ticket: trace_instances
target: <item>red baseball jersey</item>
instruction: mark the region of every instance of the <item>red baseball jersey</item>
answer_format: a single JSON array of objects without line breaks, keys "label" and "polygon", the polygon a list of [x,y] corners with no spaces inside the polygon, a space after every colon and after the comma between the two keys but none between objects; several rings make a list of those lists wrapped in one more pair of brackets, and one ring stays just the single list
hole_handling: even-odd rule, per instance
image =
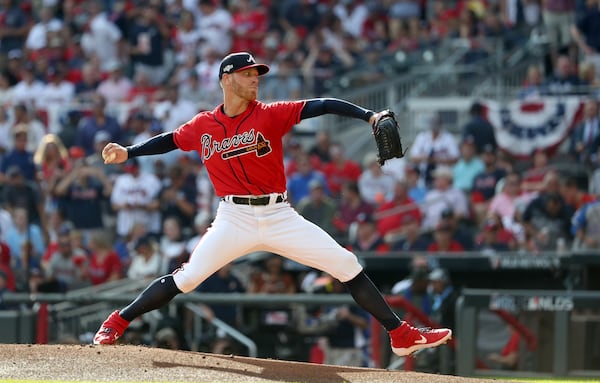
[{"label": "red baseball jersey", "polygon": [[233,195],[258,195],[276,192],[281,193],[286,190],[286,181],[283,160],[282,138],[296,124],[300,121],[300,115],[306,101],[285,101],[266,104],[258,101],[252,101],[243,113],[234,117],[230,117],[224,114],[220,105],[212,111],[199,113],[190,121],[182,125],[174,131],[174,141],[181,150],[188,151],[195,150],[200,154],[218,196]]}]

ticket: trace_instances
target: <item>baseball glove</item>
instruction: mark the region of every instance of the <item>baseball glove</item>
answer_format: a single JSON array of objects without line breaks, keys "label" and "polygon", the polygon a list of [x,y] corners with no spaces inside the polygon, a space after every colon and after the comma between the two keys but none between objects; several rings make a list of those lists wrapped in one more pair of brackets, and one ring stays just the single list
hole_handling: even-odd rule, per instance
[{"label": "baseball glove", "polygon": [[384,165],[385,161],[394,158],[402,158],[406,154],[403,151],[399,130],[399,126],[393,112],[389,110],[384,110],[374,122],[372,126],[378,152],[378,161],[380,165]]}]

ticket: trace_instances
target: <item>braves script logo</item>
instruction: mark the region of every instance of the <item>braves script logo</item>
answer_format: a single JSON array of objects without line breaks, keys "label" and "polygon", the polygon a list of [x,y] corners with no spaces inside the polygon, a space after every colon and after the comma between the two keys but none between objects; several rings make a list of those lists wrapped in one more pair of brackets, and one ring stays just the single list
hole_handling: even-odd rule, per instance
[{"label": "braves script logo", "polygon": [[213,140],[211,135],[207,134],[202,135],[201,139],[202,149],[202,157],[205,161],[209,159],[216,153],[220,153],[222,159],[227,159],[255,152],[259,158],[271,152],[270,142],[260,133],[256,134],[253,128],[250,131],[235,135],[229,138],[225,138],[220,141]]}]

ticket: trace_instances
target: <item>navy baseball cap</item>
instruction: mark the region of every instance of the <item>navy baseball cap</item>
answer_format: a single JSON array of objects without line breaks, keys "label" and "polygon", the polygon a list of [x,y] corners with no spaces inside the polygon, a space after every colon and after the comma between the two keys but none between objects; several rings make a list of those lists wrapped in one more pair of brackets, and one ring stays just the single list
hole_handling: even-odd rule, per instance
[{"label": "navy baseball cap", "polygon": [[257,68],[259,75],[265,75],[269,70],[269,66],[262,64],[257,64],[254,58],[250,53],[244,52],[239,52],[235,53],[232,53],[223,58],[220,64],[219,73],[219,79],[222,79],[223,74],[227,73],[227,74],[246,69],[251,68]]}]

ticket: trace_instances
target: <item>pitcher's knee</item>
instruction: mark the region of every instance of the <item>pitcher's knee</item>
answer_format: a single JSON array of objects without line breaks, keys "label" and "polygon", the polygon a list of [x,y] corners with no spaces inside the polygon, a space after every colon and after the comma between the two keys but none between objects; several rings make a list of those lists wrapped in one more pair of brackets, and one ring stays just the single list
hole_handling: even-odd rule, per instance
[{"label": "pitcher's knee", "polygon": [[188,293],[194,290],[202,281],[198,277],[194,275],[189,271],[182,267],[181,267],[172,272],[174,282],[179,289],[184,293]]},{"label": "pitcher's knee", "polygon": [[342,282],[348,281],[352,279],[358,275],[363,269],[362,265],[359,262],[357,257],[353,253],[345,251],[348,252],[342,257],[337,258],[329,265],[328,270],[324,270],[337,279]]}]

